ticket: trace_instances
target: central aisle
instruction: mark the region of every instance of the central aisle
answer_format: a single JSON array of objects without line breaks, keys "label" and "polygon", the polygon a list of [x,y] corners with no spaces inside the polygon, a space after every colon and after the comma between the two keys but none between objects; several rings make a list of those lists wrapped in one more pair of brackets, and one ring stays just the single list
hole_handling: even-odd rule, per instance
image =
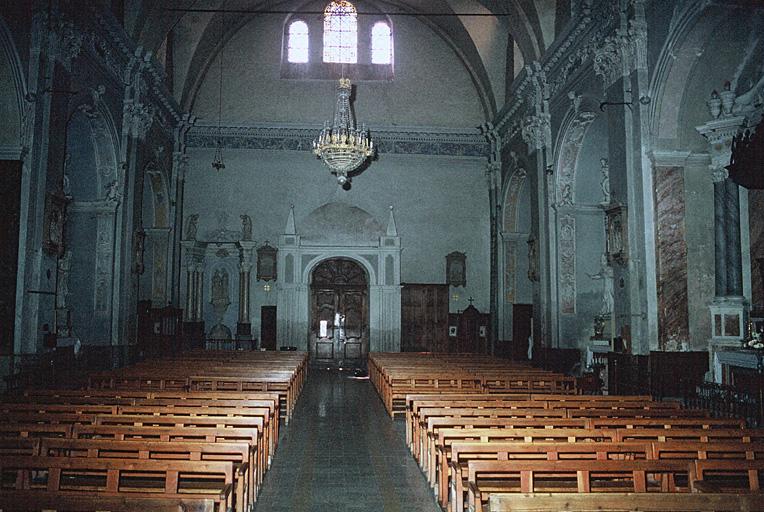
[{"label": "central aisle", "polygon": [[335,371],[311,371],[297,405],[292,421],[284,430],[285,434],[279,445],[271,468],[267,473],[255,507],[256,512],[384,511],[389,512],[405,511],[436,512],[440,510],[424,477],[405,445],[404,425],[402,421],[392,422],[369,381],[350,379],[347,374]]}]

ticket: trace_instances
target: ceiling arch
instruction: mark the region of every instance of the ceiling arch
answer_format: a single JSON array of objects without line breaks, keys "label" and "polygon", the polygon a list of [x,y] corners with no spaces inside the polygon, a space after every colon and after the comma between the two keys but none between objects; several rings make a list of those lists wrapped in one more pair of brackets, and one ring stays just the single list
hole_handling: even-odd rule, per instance
[{"label": "ceiling arch", "polygon": [[[525,62],[539,59],[550,42],[548,37],[556,31],[555,22],[561,0],[362,0],[385,12],[405,12],[417,17],[443,39],[459,57],[474,84],[481,101],[485,119],[491,119],[504,102],[505,80],[512,80],[506,74],[507,47],[511,38],[517,45]],[[188,13],[175,9],[223,9],[231,11],[282,10],[300,10],[307,2],[303,0],[214,0],[201,4],[196,0],[168,0],[164,2],[147,2],[143,0],[134,0],[125,8],[132,9],[128,29],[138,44],[155,53],[161,48],[170,30],[174,28],[192,30],[194,34],[185,34],[183,53],[187,56],[187,66],[175,72],[176,96],[182,108],[189,110],[207,69],[220,50],[220,33],[221,13],[194,13],[193,22],[188,22]],[[238,12],[235,16],[227,14],[223,44],[257,15]],[[471,22],[468,17],[456,16],[465,13],[495,14],[494,33],[487,37],[480,23]],[[454,16],[426,16],[433,12],[454,14]],[[505,51],[495,51],[499,46]]]}]

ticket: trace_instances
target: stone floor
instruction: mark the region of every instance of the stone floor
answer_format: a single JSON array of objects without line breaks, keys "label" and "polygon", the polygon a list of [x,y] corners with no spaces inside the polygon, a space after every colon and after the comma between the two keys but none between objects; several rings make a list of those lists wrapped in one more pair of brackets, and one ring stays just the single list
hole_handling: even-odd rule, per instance
[{"label": "stone floor", "polygon": [[436,512],[440,510],[422,473],[405,446],[404,424],[401,419],[392,422],[369,381],[351,379],[347,371],[311,371],[296,407],[293,419],[284,431],[271,468],[267,473],[255,507],[255,512],[324,512],[399,511]]}]

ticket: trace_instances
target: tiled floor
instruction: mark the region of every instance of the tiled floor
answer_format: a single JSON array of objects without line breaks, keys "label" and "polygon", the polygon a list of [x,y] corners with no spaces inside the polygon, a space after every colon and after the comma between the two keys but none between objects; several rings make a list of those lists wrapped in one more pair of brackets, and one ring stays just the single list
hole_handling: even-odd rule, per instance
[{"label": "tiled floor", "polygon": [[405,446],[404,424],[401,420],[391,421],[369,381],[349,379],[349,374],[335,371],[312,371],[296,407],[293,419],[285,429],[271,468],[267,474],[255,508],[256,512],[321,512],[325,511],[340,512],[382,511],[437,512],[439,508],[422,473]]}]

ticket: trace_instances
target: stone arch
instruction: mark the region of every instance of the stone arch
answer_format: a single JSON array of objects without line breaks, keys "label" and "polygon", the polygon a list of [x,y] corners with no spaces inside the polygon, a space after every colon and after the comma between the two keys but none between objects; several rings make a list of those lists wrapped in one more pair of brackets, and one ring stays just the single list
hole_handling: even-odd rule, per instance
[{"label": "stone arch", "polygon": [[350,260],[359,265],[366,273],[368,285],[378,284],[377,273],[368,260],[359,255],[357,251],[340,249],[333,249],[322,253],[309,261],[305,266],[302,273],[302,282],[307,284],[311,282],[311,276],[318,265],[327,260],[339,258]]},{"label": "stone arch", "polygon": [[554,236],[550,245],[555,254],[557,275],[552,277],[553,286],[556,286],[560,315],[575,315],[577,308],[576,259],[576,238],[575,193],[576,171],[579,153],[588,129],[596,117],[594,107],[595,99],[587,97],[577,97],[561,125],[553,161],[556,165],[548,183],[548,204],[553,208],[554,222]]},{"label": "stone arch", "polygon": [[[441,17],[437,19],[422,17],[418,19],[423,23],[448,45],[462,63],[473,84],[486,121],[492,120],[497,110],[496,101],[488,74],[474,41],[467,30],[460,22],[449,17]],[[219,32],[221,13],[216,13],[209,20],[194,50],[182,88],[180,103],[181,108],[187,111],[193,111],[197,96],[211,67],[217,60],[217,56],[221,49],[221,38]],[[232,23],[229,14],[222,40],[223,48],[237,33],[258,15],[251,13],[239,15]],[[407,12],[417,13],[412,7],[404,2],[393,0],[389,4]],[[315,0],[304,0],[297,5],[296,9],[299,10]],[[252,10],[253,6],[249,3],[244,9]],[[376,6],[375,1],[362,0]],[[229,5],[228,10],[235,9],[236,5]]]},{"label": "stone arch", "polygon": [[26,101],[27,88],[20,57],[10,31],[4,19],[0,15],[0,68],[7,71],[0,74],[0,88],[4,93],[0,106],[5,121],[4,125],[12,129],[0,133],[0,147],[3,147],[4,158],[18,159],[21,155],[21,148],[28,142],[28,138],[30,126],[31,104]]},{"label": "stone arch", "polygon": [[135,237],[135,264],[137,272],[140,276],[139,281],[139,299],[149,299],[158,307],[168,302],[170,237],[171,229],[168,190],[165,174],[157,166],[155,162],[149,162],[144,169],[144,173],[142,201],[141,230]]},{"label": "stone arch", "polygon": [[[94,185],[96,190],[91,190],[83,197],[78,197],[73,193],[73,200],[105,200],[107,196],[116,194],[121,196],[123,183],[118,163],[119,147],[119,136],[112,116],[109,110],[100,98],[104,91],[101,87],[99,90],[90,90],[90,96],[81,95],[72,103],[67,124],[67,152],[64,171],[67,175],[72,169],[67,167],[67,163],[71,157],[70,150],[70,143],[76,142],[69,139],[71,129],[77,128],[78,124],[88,129],[87,135],[90,148],[93,150],[94,168],[88,169],[77,168],[73,170],[96,171],[87,175],[78,175],[79,183],[71,182],[72,176],[68,176],[72,187],[79,185],[89,188]],[[71,149],[83,149],[81,144],[76,148]]]},{"label": "stone arch", "polygon": [[116,228],[122,197],[122,180],[118,159],[118,136],[113,119],[101,98],[105,88],[99,87],[75,98],[70,107],[66,128],[66,154],[62,179],[64,192],[69,198],[65,231],[66,247],[72,262],[70,278],[80,285],[70,288],[70,300],[64,306],[77,336],[86,344],[113,343],[117,337],[116,320],[118,316],[119,285],[115,275],[118,263],[117,247],[120,236]]}]

